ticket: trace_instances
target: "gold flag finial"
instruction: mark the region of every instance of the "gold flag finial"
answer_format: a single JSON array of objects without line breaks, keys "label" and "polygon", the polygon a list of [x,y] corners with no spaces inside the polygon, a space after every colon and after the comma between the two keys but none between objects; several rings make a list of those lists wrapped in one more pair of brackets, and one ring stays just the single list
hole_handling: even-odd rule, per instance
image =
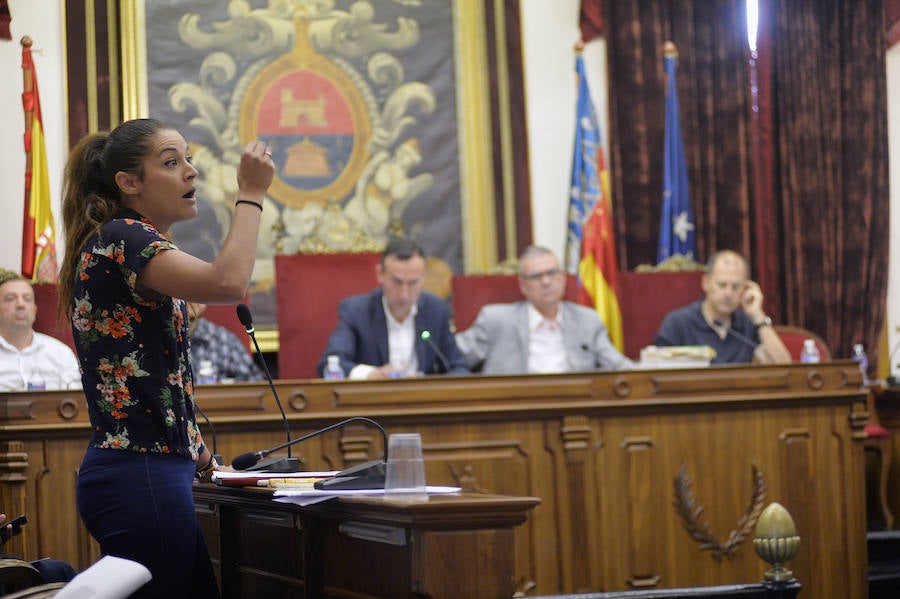
[{"label": "gold flag finial", "polygon": [[678,53],[676,45],[670,40],[666,40],[663,45],[663,53],[664,57],[669,58],[678,58]]}]

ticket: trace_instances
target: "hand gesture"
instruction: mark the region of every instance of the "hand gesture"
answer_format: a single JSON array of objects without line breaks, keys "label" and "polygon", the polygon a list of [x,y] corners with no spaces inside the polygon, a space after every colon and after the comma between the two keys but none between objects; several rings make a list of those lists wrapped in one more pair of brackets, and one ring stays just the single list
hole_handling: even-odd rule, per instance
[{"label": "hand gesture", "polygon": [[742,309],[754,322],[760,320],[764,317],[763,306],[763,296],[760,286],[754,281],[747,281],[744,291],[741,298]]},{"label": "hand gesture", "polygon": [[260,141],[250,141],[242,153],[237,173],[239,196],[258,201],[261,205],[265,193],[274,178],[274,165],[271,152],[266,144]]}]

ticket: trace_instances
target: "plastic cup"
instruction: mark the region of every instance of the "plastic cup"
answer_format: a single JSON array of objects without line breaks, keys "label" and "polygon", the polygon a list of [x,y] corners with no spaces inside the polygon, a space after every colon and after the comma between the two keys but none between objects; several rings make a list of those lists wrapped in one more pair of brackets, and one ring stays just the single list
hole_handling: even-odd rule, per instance
[{"label": "plastic cup", "polygon": [[385,494],[393,498],[402,498],[412,501],[427,500],[427,495],[421,438],[418,433],[407,433],[389,435],[388,452],[388,459],[386,475]]}]

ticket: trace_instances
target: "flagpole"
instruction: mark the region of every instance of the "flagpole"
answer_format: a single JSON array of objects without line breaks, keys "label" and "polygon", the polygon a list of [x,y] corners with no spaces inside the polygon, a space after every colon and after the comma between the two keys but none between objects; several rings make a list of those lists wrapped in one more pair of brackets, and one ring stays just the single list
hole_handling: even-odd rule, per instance
[{"label": "flagpole", "polygon": [[[30,204],[31,179],[33,162],[33,152],[31,143],[25,143],[25,178],[22,249],[21,264],[21,275],[29,279],[33,277],[35,267],[34,254],[34,226]],[[23,75],[23,98],[31,98],[33,94],[33,63],[31,56],[32,38],[26,35],[21,38],[20,42],[23,49],[22,71]],[[32,135],[34,108],[34,102],[23,103],[25,123],[25,129],[24,140],[30,140]]]},{"label": "flagpole", "polygon": [[23,86],[22,101],[25,120],[24,148],[26,157],[21,274],[33,281],[56,282],[57,276],[55,223],[53,218],[50,199],[49,173],[38,85],[31,49],[32,40],[28,35],[21,38],[22,52]]}]

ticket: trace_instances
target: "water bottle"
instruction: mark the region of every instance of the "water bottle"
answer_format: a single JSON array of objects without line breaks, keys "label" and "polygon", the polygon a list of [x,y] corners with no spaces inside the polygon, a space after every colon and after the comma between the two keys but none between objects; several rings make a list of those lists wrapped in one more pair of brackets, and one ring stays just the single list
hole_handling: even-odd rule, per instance
[{"label": "water bottle", "polygon": [[868,361],[866,352],[862,343],[853,344],[852,359],[858,362],[863,375],[863,380],[864,384],[868,382],[867,372],[868,370]]},{"label": "water bottle", "polygon": [[199,368],[197,372],[197,384],[202,385],[210,385],[218,383],[217,377],[217,373],[212,361],[207,359],[205,359],[200,361]]},{"label": "water bottle", "polygon": [[337,355],[329,355],[323,372],[323,378],[327,380],[343,380],[345,376],[340,364],[340,357]]},{"label": "water bottle", "polygon": [[821,356],[814,340],[810,338],[804,340],[802,349],[800,355],[800,361],[804,363],[819,363],[821,360]]},{"label": "water bottle", "polygon": [[27,390],[43,391],[47,389],[47,384],[42,373],[38,370],[34,370],[31,374],[27,382]]}]

